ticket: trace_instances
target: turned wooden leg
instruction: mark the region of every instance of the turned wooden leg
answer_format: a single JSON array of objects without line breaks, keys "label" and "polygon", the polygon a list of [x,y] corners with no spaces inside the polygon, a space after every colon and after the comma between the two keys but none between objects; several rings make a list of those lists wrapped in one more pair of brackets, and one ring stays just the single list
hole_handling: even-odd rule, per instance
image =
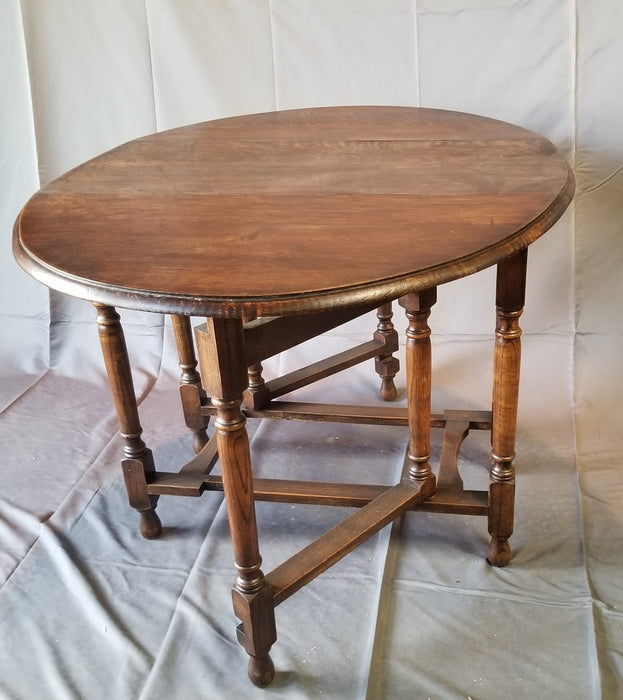
[{"label": "turned wooden leg", "polygon": [[116,409],[121,434],[124,440],[124,451],[125,459],[121,462],[130,505],[140,513],[140,532],[147,539],[157,538],[161,533],[162,527],[155,510],[158,498],[147,493],[147,475],[155,470],[152,453],[146,446],[141,437],[142,429],[140,423],[127,350],[119,315],[113,307],[96,304],[98,331],[110,387]]},{"label": "turned wooden leg", "polygon": [[408,457],[411,463],[409,477],[419,482],[427,482],[427,495],[433,495],[435,488],[435,478],[429,463],[430,457],[431,387],[431,356],[430,329],[427,323],[431,308],[436,301],[436,287],[402,297],[399,302],[405,309],[409,323],[407,331],[406,356],[407,392],[409,428],[409,446]]},{"label": "turned wooden leg", "polygon": [[237,574],[232,593],[235,614],[243,622],[238,628],[238,639],[250,657],[248,670],[249,678],[255,685],[264,686],[272,681],[275,671],[268,652],[276,639],[273,595],[262,574],[254,504],[253,482],[248,438],[245,426],[245,418],[240,409],[244,390],[248,380],[247,369],[244,363],[244,339],[241,319],[207,319],[206,328],[197,331],[198,350],[202,377],[217,412],[214,421]]},{"label": "turned wooden leg", "polygon": [[258,411],[266,406],[270,398],[270,394],[262,375],[263,368],[261,363],[258,362],[248,367],[248,387],[244,394],[244,406]]},{"label": "turned wooden leg", "polygon": [[[379,355],[375,360],[375,369],[381,380],[380,397],[386,401],[391,401],[395,399],[397,394],[394,379],[399,369],[399,360],[390,353]],[[378,322],[376,331],[374,337],[385,341],[391,348],[398,349],[398,335],[392,322],[393,313],[392,308],[392,303],[388,302],[377,309],[377,316]]]},{"label": "turned wooden leg", "polygon": [[[243,403],[245,407],[250,409],[259,410],[266,406],[270,398],[270,393],[262,375],[263,370],[262,363],[258,362],[248,367],[248,388],[245,390]],[[257,316],[243,316],[243,325],[256,320]]]},{"label": "turned wooden leg", "polygon": [[198,454],[208,442],[208,438],[206,430],[209,418],[203,416],[201,410],[202,399],[207,398],[201,384],[201,379],[196,367],[197,367],[190,318],[183,315],[172,315],[172,323],[181,372],[179,391],[186,425],[193,433],[193,450]]},{"label": "turned wooden leg", "polygon": [[524,306],[527,250],[523,250],[497,265],[496,322],[493,379],[492,418],[492,444],[489,501],[489,532],[491,539],[487,554],[488,563],[497,566],[504,566],[510,561],[511,551],[508,539],[513,532],[515,477],[513,462],[515,455],[515,446],[521,348],[519,320]]}]

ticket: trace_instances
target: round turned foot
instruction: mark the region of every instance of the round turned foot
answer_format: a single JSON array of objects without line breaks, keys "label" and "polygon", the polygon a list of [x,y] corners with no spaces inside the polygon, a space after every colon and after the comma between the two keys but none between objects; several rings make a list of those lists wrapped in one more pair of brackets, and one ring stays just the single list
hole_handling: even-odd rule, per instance
[{"label": "round turned foot", "polygon": [[269,655],[259,657],[250,657],[248,665],[248,676],[252,683],[259,687],[264,687],[270,684],[274,677],[275,671],[273,663]]},{"label": "round turned foot", "polygon": [[492,538],[487,551],[487,560],[490,565],[498,567],[503,567],[507,565],[511,558],[511,549],[507,538]]},{"label": "round turned foot", "polygon": [[155,539],[159,537],[162,531],[162,527],[161,522],[155,510],[140,511],[140,532],[143,537],[147,539]]},{"label": "round turned foot", "polygon": [[395,400],[397,393],[396,387],[393,378],[383,378],[382,381],[380,391],[380,397],[385,401],[391,401]]}]

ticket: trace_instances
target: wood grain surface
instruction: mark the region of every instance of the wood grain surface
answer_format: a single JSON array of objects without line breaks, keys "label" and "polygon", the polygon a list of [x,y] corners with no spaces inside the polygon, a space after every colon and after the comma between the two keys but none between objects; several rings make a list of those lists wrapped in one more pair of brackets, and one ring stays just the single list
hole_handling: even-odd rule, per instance
[{"label": "wood grain surface", "polygon": [[132,141],[79,166],[35,194],[22,211],[15,225],[14,250],[19,263],[31,274],[53,288],[100,303],[174,313],[217,316],[288,314],[385,301],[466,275],[492,264],[533,242],[561,216],[573,195],[574,179],[562,155],[548,140],[521,128],[487,118],[447,111],[404,107],[337,107],[296,110],[229,118],[175,129]]}]

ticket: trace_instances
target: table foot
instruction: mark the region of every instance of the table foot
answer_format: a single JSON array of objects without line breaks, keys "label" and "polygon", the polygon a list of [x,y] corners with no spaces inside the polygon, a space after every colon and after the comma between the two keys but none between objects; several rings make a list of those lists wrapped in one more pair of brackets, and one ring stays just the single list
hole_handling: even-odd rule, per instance
[{"label": "table foot", "polygon": [[507,538],[502,538],[492,537],[487,552],[487,561],[490,565],[498,567],[503,567],[508,564],[512,556],[511,548]]},{"label": "table foot", "polygon": [[515,487],[514,480],[514,471],[509,462],[502,465],[494,462],[491,471],[491,481],[489,489],[489,502],[488,529],[492,539],[487,552],[487,560],[491,565],[502,567],[509,563],[511,556],[511,550],[508,540],[513,532]]},{"label": "table foot", "polygon": [[139,512],[140,518],[140,534],[146,539],[151,540],[156,539],[162,534],[162,527],[160,519],[156,512],[155,507],[150,510]]},{"label": "table foot", "polygon": [[162,529],[161,522],[155,510],[159,497],[148,493],[147,474],[153,474],[155,470],[151,451],[145,448],[142,459],[126,459],[122,461],[122,467],[129,503],[140,515],[140,534],[147,539],[156,539],[160,536]]},{"label": "table foot", "polygon": [[207,431],[204,430],[193,433],[193,450],[195,454],[199,454],[207,444],[209,441],[209,437]]},{"label": "table foot", "polygon": [[261,587],[251,592],[244,592],[240,590],[238,581],[232,592],[234,613],[242,622],[237,628],[237,639],[249,656],[248,675],[252,683],[260,687],[268,685],[273,679],[275,670],[269,652],[277,638],[275,621],[273,592],[269,586],[265,585],[262,573],[258,571],[258,581]]},{"label": "table foot", "polygon": [[275,669],[270,655],[267,655],[259,657],[250,656],[248,666],[248,676],[251,682],[256,686],[261,687],[265,687],[271,683],[274,677]]},{"label": "table foot", "polygon": [[393,378],[387,377],[382,377],[381,385],[379,393],[382,400],[387,401],[395,401],[397,394],[397,390]]}]

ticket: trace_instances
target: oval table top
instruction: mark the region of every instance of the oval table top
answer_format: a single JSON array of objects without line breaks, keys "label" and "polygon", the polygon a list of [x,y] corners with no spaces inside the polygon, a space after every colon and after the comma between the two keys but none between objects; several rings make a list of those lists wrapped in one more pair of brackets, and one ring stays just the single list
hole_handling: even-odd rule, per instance
[{"label": "oval table top", "polygon": [[14,255],[25,270],[46,285],[75,296],[110,305],[163,312],[213,316],[278,315],[385,301],[469,274],[493,264],[533,242],[561,216],[573,196],[574,179],[564,157],[546,138],[507,123],[469,114],[424,108],[371,106],[303,109],[220,119],[166,131],[126,143],[75,168],[35,194],[20,213],[14,228]]}]

